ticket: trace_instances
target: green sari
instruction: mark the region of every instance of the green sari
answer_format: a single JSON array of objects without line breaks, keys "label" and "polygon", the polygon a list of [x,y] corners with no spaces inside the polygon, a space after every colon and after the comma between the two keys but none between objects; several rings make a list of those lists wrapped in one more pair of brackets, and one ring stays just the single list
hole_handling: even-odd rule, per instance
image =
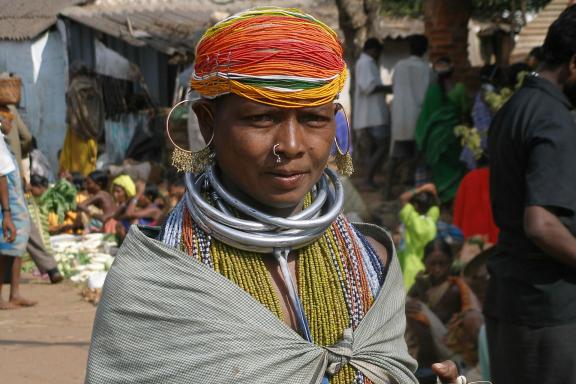
[{"label": "green sari", "polygon": [[466,95],[466,89],[462,83],[457,83],[445,96],[439,84],[432,84],[429,88],[424,100],[415,131],[415,138],[418,149],[423,153],[426,163],[431,168],[432,178],[437,188],[439,197],[442,202],[450,201],[455,197],[457,189],[466,172],[465,165],[459,160],[462,149],[460,141],[454,133],[454,128],[462,122],[462,117],[468,109],[468,101]]}]

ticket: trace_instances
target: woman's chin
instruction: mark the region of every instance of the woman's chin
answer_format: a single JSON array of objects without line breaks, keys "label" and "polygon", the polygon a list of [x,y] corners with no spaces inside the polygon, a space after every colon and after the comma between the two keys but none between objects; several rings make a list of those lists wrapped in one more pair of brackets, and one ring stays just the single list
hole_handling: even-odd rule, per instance
[{"label": "woman's chin", "polygon": [[295,208],[301,204],[306,194],[307,193],[292,193],[273,194],[265,196],[259,196],[257,199],[258,202],[266,208],[275,209],[291,209]]}]

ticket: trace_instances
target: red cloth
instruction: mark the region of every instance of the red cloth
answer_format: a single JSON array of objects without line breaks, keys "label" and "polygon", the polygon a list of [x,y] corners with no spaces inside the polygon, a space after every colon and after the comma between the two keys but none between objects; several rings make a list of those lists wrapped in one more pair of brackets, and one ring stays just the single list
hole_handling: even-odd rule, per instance
[{"label": "red cloth", "polygon": [[489,168],[480,168],[470,172],[464,177],[458,190],[456,196],[454,203],[454,224],[462,230],[466,238],[478,235],[487,235],[490,243],[496,243],[498,236],[499,230],[494,221],[490,199],[489,172]]}]

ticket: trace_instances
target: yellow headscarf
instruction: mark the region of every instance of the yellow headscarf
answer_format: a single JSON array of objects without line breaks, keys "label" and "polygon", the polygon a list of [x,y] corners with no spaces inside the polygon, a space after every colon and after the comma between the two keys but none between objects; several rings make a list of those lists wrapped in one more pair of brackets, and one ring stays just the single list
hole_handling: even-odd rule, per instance
[{"label": "yellow headscarf", "polygon": [[120,175],[113,180],[112,185],[116,185],[123,188],[127,194],[128,198],[133,198],[136,194],[136,186],[130,176],[126,175]]}]

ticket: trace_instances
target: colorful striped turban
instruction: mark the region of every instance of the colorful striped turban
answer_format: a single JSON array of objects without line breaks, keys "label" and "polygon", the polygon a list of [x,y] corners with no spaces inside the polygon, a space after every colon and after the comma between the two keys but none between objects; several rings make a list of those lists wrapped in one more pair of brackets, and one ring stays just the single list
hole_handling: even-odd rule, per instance
[{"label": "colorful striped turban", "polygon": [[284,108],[292,108],[316,106],[333,101],[342,90],[346,76],[346,66],[343,56],[343,50],[335,31],[317,19],[296,9],[272,8],[258,8],[236,14],[220,22],[205,32],[196,49],[196,60],[191,85],[202,97],[213,98],[230,93],[261,103]]}]

